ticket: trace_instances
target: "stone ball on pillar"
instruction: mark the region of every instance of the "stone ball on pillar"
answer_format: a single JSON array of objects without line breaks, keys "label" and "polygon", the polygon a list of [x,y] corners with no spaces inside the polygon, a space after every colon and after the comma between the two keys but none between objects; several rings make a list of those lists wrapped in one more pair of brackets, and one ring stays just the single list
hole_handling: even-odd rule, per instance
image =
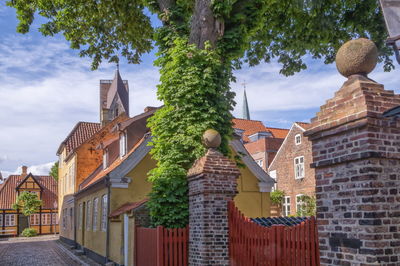
[{"label": "stone ball on pillar", "polygon": [[203,135],[203,142],[206,148],[217,148],[220,146],[221,142],[221,136],[218,131],[217,131],[213,129],[209,129],[205,131]]},{"label": "stone ball on pillar", "polygon": [[338,51],[336,55],[336,65],[338,70],[343,76],[348,77],[355,74],[366,75],[372,71],[375,67],[377,63],[378,59],[378,50],[375,44],[371,40],[364,38],[358,38],[360,39],[351,40],[343,44]]}]

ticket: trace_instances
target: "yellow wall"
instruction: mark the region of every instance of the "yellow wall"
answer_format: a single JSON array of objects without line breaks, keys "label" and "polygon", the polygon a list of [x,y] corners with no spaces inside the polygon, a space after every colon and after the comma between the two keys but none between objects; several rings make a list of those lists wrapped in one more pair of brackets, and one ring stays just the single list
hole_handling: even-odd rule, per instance
[{"label": "yellow wall", "polygon": [[[79,228],[79,220],[77,220],[77,226],[76,224],[77,233],[77,237],[76,242],[88,249],[89,249],[105,257],[106,251],[106,232],[102,231],[101,230],[102,201],[102,196],[107,194],[107,188],[104,188],[82,198],[77,200],[76,210],[76,214],[78,219],[82,219],[82,228]],[[93,231],[93,220],[91,221],[91,225],[89,230],[87,230],[86,223],[86,204],[90,199],[91,209],[91,219],[93,219],[93,200],[97,197],[98,199],[97,229],[96,231]],[[83,217],[80,217],[79,212],[79,206],[81,203],[85,203],[82,214]],[[113,236],[110,237],[113,238]]]},{"label": "yellow wall", "polygon": [[[67,224],[64,230],[62,223],[63,219],[62,218],[63,210],[65,209],[74,208],[73,203],[66,203],[65,196],[71,195],[75,193],[74,185],[75,181],[74,177],[76,169],[76,156],[75,154],[70,157],[68,161],[65,162],[66,153],[66,149],[64,148],[60,156],[61,160],[59,162],[59,168],[58,177],[59,175],[58,184],[58,209],[60,225],[60,236],[73,240],[74,238],[74,233],[73,226],[71,230],[70,224]],[[73,176],[71,176],[70,168],[71,166],[73,170]],[[68,221],[71,221],[70,217],[68,217]]]},{"label": "yellow wall", "polygon": [[253,175],[249,169],[246,167],[244,168],[239,168],[241,174],[238,180],[238,193],[234,199],[235,204],[242,213],[246,216],[251,218],[262,217],[266,217],[270,216],[270,201],[269,192],[260,192],[258,185],[259,181],[256,176]]},{"label": "yellow wall", "polygon": [[[156,161],[152,159],[150,154],[147,154],[143,159],[132,171],[127,174],[127,177],[131,178],[131,183],[129,183],[128,188],[111,188],[111,195],[110,208],[112,212],[126,202],[137,202],[147,198],[151,190],[152,184],[148,181],[148,177],[147,173],[156,166]],[[117,263],[123,263],[123,215],[120,215],[120,222],[111,222],[110,235],[114,236],[110,240],[110,259]],[[134,233],[134,226],[129,226],[130,230],[129,235],[132,237]],[[129,251],[133,253],[133,247],[129,247]],[[130,218],[130,223],[133,223],[132,218]],[[128,242],[131,243],[132,239]]]}]

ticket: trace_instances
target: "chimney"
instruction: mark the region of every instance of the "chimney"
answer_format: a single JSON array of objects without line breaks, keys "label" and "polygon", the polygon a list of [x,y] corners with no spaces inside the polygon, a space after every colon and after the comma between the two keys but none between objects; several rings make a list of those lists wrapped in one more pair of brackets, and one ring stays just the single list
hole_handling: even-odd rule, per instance
[{"label": "chimney", "polygon": [[25,166],[20,167],[22,168],[21,178],[22,177],[28,176],[27,175],[27,168],[29,167]]}]

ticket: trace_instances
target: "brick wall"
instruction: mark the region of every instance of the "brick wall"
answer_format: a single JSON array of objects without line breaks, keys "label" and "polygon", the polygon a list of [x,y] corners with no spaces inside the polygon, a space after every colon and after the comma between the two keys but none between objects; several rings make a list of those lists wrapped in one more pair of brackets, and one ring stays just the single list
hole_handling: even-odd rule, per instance
[{"label": "brick wall", "polygon": [[[315,194],[315,170],[309,166],[312,162],[312,154],[311,143],[307,137],[303,136],[304,129],[295,123],[292,127],[280,149],[269,168],[269,173],[275,170],[277,179],[277,189],[285,192],[285,195],[290,197],[290,215],[296,215],[296,195],[302,194],[311,196]],[[300,179],[295,179],[294,158],[304,156],[304,165],[305,177]],[[295,140],[296,135],[301,135],[301,143],[296,145]]]},{"label": "brick wall", "polygon": [[385,91],[381,85],[360,75],[355,75],[350,77],[332,99],[328,100],[321,108],[316,117],[312,119],[312,127],[305,133],[312,140],[314,164],[316,176],[317,215],[322,265],[400,265],[400,199],[399,195],[400,179],[400,122],[393,118],[382,118],[382,112],[392,107],[400,105],[400,96],[395,94],[391,91]]},{"label": "brick wall", "polygon": [[240,174],[235,163],[226,158],[216,150],[209,149],[206,155],[195,162],[195,163],[188,173],[189,193],[189,265],[229,265],[228,238],[228,201],[233,199],[237,192],[237,179]]}]

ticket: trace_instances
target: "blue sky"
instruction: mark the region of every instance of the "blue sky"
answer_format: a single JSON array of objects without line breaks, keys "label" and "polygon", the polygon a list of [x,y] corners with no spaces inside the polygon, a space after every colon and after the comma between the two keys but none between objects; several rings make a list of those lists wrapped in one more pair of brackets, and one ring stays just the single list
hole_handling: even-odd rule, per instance
[{"label": "blue sky", "polygon": [[[0,170],[6,177],[9,173],[19,171],[17,167],[24,164],[31,167],[30,170],[35,173],[46,174],[51,163],[57,160],[56,153],[58,146],[78,121],[86,121],[99,122],[99,79],[113,79],[115,65],[104,63],[97,71],[90,71],[90,58],[80,58],[77,51],[71,50],[62,36],[50,37],[43,37],[37,31],[38,24],[34,24],[30,33],[23,35],[15,32],[17,22],[14,10],[0,2],[0,126]],[[289,128],[294,121],[309,121],[319,109],[319,106],[332,96],[345,80],[336,70],[335,65],[324,65],[321,61],[309,59],[307,70],[288,78],[279,74],[280,65],[275,62],[251,68],[245,67],[236,73],[237,83],[231,84],[232,88],[237,94],[234,115],[240,117],[242,104],[243,88],[242,84],[245,80],[251,118],[263,121],[267,126]],[[157,68],[153,67],[154,54],[143,56],[143,63],[139,65],[128,65],[123,59],[120,68],[122,78],[129,80],[130,90],[130,115],[138,114],[147,106],[156,106],[161,104],[156,98],[156,87],[159,75]],[[382,72],[382,67],[378,66],[369,76],[378,82],[382,83],[389,89],[400,92],[398,68],[389,73]]]}]

